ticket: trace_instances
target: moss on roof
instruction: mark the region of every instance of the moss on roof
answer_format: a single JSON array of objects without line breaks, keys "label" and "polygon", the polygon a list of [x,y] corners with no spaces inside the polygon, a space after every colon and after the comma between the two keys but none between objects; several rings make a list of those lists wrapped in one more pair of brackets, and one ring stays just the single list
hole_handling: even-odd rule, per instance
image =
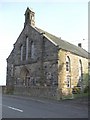
[{"label": "moss on roof", "polygon": [[88,52],[82,48],[81,48],[66,41],[61,39],[61,38],[55,36],[45,31],[38,28],[36,28],[40,33],[44,33],[47,37],[51,39],[52,42],[56,43],[59,47],[60,48],[67,51],[71,52],[75,54],[83,57],[88,58]]}]

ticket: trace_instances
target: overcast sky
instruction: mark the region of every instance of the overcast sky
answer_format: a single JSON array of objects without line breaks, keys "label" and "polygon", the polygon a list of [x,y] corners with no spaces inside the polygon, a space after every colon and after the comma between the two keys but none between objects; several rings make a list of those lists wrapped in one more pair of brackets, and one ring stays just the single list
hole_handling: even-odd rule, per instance
[{"label": "overcast sky", "polygon": [[25,21],[24,14],[27,7],[32,8],[35,13],[35,22],[36,26],[57,36],[62,38],[62,39],[72,43],[76,45],[79,43],[82,43],[82,47],[87,50],[88,50],[87,46],[88,42],[88,1],[86,0],[26,0],[28,1],[17,0],[15,0],[20,2],[14,2],[14,0],[1,0],[0,5],[0,85],[1,85],[5,84],[6,78],[6,59],[9,55],[12,49],[13,49],[13,45],[17,39],[22,30],[24,26],[24,19]]}]

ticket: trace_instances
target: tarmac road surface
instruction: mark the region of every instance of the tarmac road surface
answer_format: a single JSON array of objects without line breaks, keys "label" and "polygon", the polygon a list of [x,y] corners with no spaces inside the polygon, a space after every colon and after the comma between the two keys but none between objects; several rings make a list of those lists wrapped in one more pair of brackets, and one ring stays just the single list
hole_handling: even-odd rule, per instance
[{"label": "tarmac road surface", "polygon": [[88,118],[88,108],[87,104],[83,104],[75,103],[75,100],[74,103],[72,99],[72,101],[68,100],[60,101],[61,102],[51,100],[47,100],[34,98],[18,96],[10,95],[3,95],[2,100],[2,114],[3,118]]}]

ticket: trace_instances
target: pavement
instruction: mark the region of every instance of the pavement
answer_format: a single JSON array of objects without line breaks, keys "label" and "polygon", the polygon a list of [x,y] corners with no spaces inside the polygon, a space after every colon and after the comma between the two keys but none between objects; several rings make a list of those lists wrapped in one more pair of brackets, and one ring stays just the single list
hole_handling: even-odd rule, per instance
[{"label": "pavement", "polygon": [[25,96],[21,95],[10,95],[4,94],[3,96],[14,98],[17,98],[25,100],[31,100],[44,103],[44,102],[51,103],[51,102],[54,103],[59,103],[70,104],[74,106],[79,106],[83,107],[81,106],[89,108],[90,105],[89,102],[90,104],[89,99],[88,97],[83,97],[72,99],[68,99],[58,100],[48,99],[46,98],[34,97],[27,96],[23,95]]},{"label": "pavement", "polygon": [[81,105],[85,105],[85,106],[89,105],[89,98],[87,97],[82,97],[73,99],[69,99],[57,100],[44,98],[36,97],[24,96],[26,95],[22,96],[24,95],[9,95],[5,94],[2,96],[7,96],[15,98],[19,97],[17,98],[22,99],[28,99],[36,101],[46,101],[58,103],[63,102],[67,103],[67,102],[72,104],[76,104],[79,105],[77,104]]}]

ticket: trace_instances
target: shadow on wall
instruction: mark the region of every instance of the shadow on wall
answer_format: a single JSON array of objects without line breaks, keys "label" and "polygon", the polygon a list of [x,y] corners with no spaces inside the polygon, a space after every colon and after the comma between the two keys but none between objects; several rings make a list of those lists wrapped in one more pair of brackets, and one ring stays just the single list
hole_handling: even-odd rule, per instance
[{"label": "shadow on wall", "polygon": [[81,77],[78,81],[77,85],[73,87],[75,88],[72,89],[72,93],[76,94],[81,93],[88,93],[89,91],[89,87],[90,89],[89,83],[90,79],[88,78],[90,78],[88,73],[84,74],[83,75],[82,80]]},{"label": "shadow on wall", "polygon": [[61,72],[64,65],[64,64],[63,62],[60,66],[59,64],[58,72],[60,73]]}]

